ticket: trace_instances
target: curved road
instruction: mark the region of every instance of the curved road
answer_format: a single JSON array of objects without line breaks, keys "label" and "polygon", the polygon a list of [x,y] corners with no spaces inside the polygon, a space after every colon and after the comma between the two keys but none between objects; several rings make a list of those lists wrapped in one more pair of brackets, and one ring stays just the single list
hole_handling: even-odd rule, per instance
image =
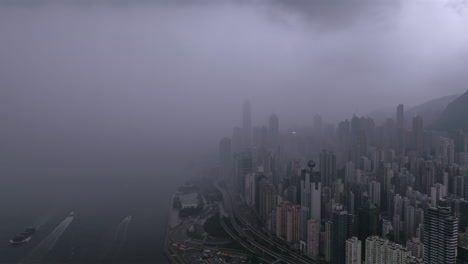
[{"label": "curved road", "polygon": [[[261,250],[264,253],[284,262],[294,264],[299,263],[306,264],[315,263],[315,261],[311,259],[305,257],[276,242],[266,235],[259,231],[254,227],[253,227],[234,210],[232,205],[231,198],[224,188],[222,188],[217,181],[214,185],[222,194],[226,212],[229,216],[231,220],[231,223],[234,228],[236,232],[242,235],[246,238],[250,245]],[[251,232],[259,237],[264,241],[269,244],[275,245],[279,249],[288,254],[289,255],[282,254],[275,252],[259,243],[249,235],[245,233],[245,229]],[[238,225],[235,220],[237,218],[244,226],[243,228]],[[232,237],[240,242],[242,241],[238,238]]]}]

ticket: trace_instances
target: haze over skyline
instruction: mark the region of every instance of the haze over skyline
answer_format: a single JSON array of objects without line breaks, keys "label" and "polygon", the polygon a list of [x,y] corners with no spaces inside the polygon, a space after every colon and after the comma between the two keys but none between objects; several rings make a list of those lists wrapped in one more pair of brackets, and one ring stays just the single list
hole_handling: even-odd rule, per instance
[{"label": "haze over skyline", "polygon": [[0,114],[3,127],[1,142],[5,166],[6,188],[17,186],[27,180],[48,184],[50,180],[58,180],[64,184],[77,183],[87,186],[86,177],[104,183],[114,172],[139,168],[149,176],[156,174],[155,166],[165,172],[175,164],[189,166],[214,155],[218,137],[232,134],[232,125],[241,126],[240,106],[246,98],[252,103],[252,125],[265,124],[270,113],[278,114],[281,131],[295,125],[312,124],[314,115],[320,114],[325,122],[337,122],[356,115],[365,115],[378,108],[405,104],[406,108],[436,97],[465,92],[467,83],[468,25],[464,5],[456,6],[438,1],[353,1],[351,5],[324,4],[320,1],[277,1],[138,1],[130,3],[119,1],[1,1],[0,6],[0,32],[2,39],[0,50]]},{"label": "haze over skyline", "polygon": [[[284,125],[309,122],[316,113],[333,122],[350,117],[352,112],[362,116],[380,107],[391,107],[401,102],[409,107],[440,96],[463,93],[466,89],[467,77],[465,73],[468,55],[467,17],[465,7],[450,5],[453,1],[351,1],[346,5],[323,3],[319,1],[277,1],[158,1],[154,3],[143,1],[128,3],[117,1],[84,2],[74,1],[62,3],[56,1],[30,2],[3,1],[0,8],[3,45],[0,51],[1,104],[18,120],[22,118],[44,122],[61,123],[65,126],[102,126],[106,123],[146,124],[163,122],[158,131],[165,135],[189,136],[180,130],[187,126],[202,134],[218,129],[230,130],[230,120],[240,120],[237,110],[244,98],[252,101],[254,122],[265,121],[270,112],[278,113]],[[219,128],[207,128],[213,120],[220,124]]]},{"label": "haze over skyline", "polygon": [[[21,243],[30,238],[16,236],[27,226],[38,225],[38,230],[31,242],[12,250],[8,243],[0,244],[0,263],[15,263],[19,261],[93,263],[97,261],[140,263],[168,261],[166,255],[154,249],[167,247],[164,227],[177,221],[166,221],[179,204],[170,199],[176,189],[194,176],[213,177],[211,198],[224,200],[226,212],[232,215],[233,206],[222,189],[239,194],[256,181],[252,157],[270,171],[273,185],[264,184],[265,192],[273,194],[282,179],[293,179],[297,185],[300,162],[313,158],[324,167],[333,168],[323,174],[329,189],[334,183],[337,169],[350,160],[370,174],[364,176],[377,191],[378,183],[372,183],[380,161],[395,163],[416,151],[420,157],[443,160],[448,165],[466,162],[466,149],[452,153],[466,135],[457,135],[454,142],[424,127],[450,102],[439,99],[439,110],[425,111],[426,116],[413,119],[416,110],[402,118],[411,107],[439,97],[463,94],[468,88],[468,7],[465,0],[138,0],[0,0],[0,214],[0,240]],[[332,128],[328,125],[356,116],[365,116],[379,109],[391,109],[390,115],[395,118],[399,104],[399,118],[381,125],[364,118]],[[468,92],[451,106],[446,123],[455,130],[464,116]],[[173,237],[186,242],[183,227]],[[225,167],[220,167],[218,153],[223,153]],[[432,184],[418,185],[427,194]],[[201,200],[188,199],[198,210]],[[339,165],[329,166],[322,162],[327,159]],[[339,154],[324,152],[317,153],[324,147]],[[241,235],[243,229],[232,222],[234,228]],[[352,174],[354,169],[346,163],[347,170]],[[217,182],[221,178],[237,182]],[[291,128],[299,133],[284,133]]]}]

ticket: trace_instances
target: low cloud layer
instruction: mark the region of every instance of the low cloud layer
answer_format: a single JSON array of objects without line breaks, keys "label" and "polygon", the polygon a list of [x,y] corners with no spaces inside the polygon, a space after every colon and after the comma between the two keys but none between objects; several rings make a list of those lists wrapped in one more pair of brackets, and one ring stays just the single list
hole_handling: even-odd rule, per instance
[{"label": "low cloud layer", "polygon": [[309,22],[316,28],[326,30],[344,30],[357,23],[379,23],[395,15],[401,7],[400,0],[377,1],[369,0],[351,0],[347,1],[341,0],[333,0],[329,1],[323,0],[299,0],[295,1],[279,0],[265,2],[277,9],[279,13],[290,12],[296,13]]},{"label": "low cloud layer", "polygon": [[144,139],[154,135],[164,144],[181,149],[199,142],[216,142],[221,135],[230,134],[231,127],[239,123],[241,101],[248,98],[252,101],[255,123],[264,122],[271,111],[279,114],[282,125],[309,123],[317,112],[327,120],[337,121],[349,117],[352,113],[365,114],[377,108],[403,104],[414,105],[439,96],[460,93],[467,89],[468,33],[468,19],[462,3],[435,0],[385,1],[356,0],[308,1],[307,0],[243,1],[136,1],[64,2],[50,1],[3,1],[0,5],[0,32],[2,39],[0,51],[0,103],[5,110],[2,118],[8,121],[12,136],[37,132],[40,127],[46,134],[52,130],[87,136],[112,134],[121,139],[126,137]]}]

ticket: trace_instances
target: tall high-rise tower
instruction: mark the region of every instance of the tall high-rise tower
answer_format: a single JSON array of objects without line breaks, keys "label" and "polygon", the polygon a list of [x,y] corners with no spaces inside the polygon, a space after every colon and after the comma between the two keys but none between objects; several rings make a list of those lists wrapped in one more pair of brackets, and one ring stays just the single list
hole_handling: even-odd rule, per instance
[{"label": "tall high-rise tower", "polygon": [[310,174],[307,170],[303,170],[302,172],[299,191],[300,195],[301,217],[301,240],[306,241],[307,239],[307,222],[310,218],[310,213],[311,193]]},{"label": "tall high-rise tower", "polygon": [[221,170],[222,178],[226,177],[231,168],[232,156],[231,139],[227,137],[225,137],[220,141],[219,146],[219,161]]},{"label": "tall high-rise tower", "polygon": [[302,223],[301,222],[302,230],[301,240],[307,241],[307,221],[311,219],[315,219],[320,225],[321,219],[321,201],[322,191],[319,173],[313,171],[315,167],[315,162],[311,160],[308,164],[309,169],[302,171],[300,186],[301,203]]},{"label": "tall high-rise tower", "polygon": [[273,148],[277,146],[278,145],[279,135],[279,120],[277,115],[276,114],[272,114],[269,118],[268,137],[268,143],[269,147]]},{"label": "tall high-rise tower", "polygon": [[308,222],[308,231],[307,235],[308,251],[308,255],[312,257],[317,257],[319,249],[319,237],[321,222],[321,198],[322,192],[321,188],[320,175],[318,172],[314,172],[315,162],[310,160],[308,164],[309,168],[309,172],[311,176],[310,181],[310,219]]},{"label": "tall high-rise tower", "polygon": [[369,183],[369,193],[371,201],[378,207],[380,208],[381,206],[381,186],[380,182],[374,181],[373,181]]},{"label": "tall high-rise tower", "polygon": [[[372,202],[368,202],[361,207],[358,213],[358,237],[360,241],[365,241],[367,237],[372,236],[378,235],[379,223],[379,210]],[[364,255],[365,248],[365,244],[362,250],[362,255]]]},{"label": "tall high-rise tower", "polygon": [[434,264],[438,263],[455,264],[457,255],[457,243],[458,219],[451,215],[451,209],[448,207],[433,207],[429,208],[425,217],[424,228],[424,243],[425,247],[424,254],[424,264]]},{"label": "tall high-rise tower", "polygon": [[405,150],[406,148],[405,143],[405,139],[404,112],[404,108],[403,104],[399,104],[397,108],[397,129],[396,133],[397,143],[397,148],[398,154],[403,155],[405,154]]},{"label": "tall high-rise tower", "polygon": [[319,254],[319,247],[320,227],[320,220],[312,219],[307,221],[307,255],[313,258],[316,258]]},{"label": "tall high-rise tower", "polygon": [[331,256],[331,264],[344,264],[346,259],[346,241],[348,238],[348,215],[346,211],[341,208],[336,208],[333,212],[333,217],[332,240],[332,249],[333,253]]},{"label": "tall high-rise tower", "polygon": [[252,141],[252,136],[251,115],[251,106],[249,101],[245,101],[243,105],[242,122],[242,145],[244,149],[247,149],[251,147]]},{"label": "tall high-rise tower", "polygon": [[230,166],[232,154],[231,149],[231,139],[226,137],[220,141],[219,148],[219,161],[221,166],[226,168]]},{"label": "tall high-rise tower", "polygon": [[423,126],[423,119],[421,116],[417,116],[413,118],[412,136],[413,134],[413,149],[419,153],[423,152],[424,135]]},{"label": "tall high-rise tower", "polygon": [[399,127],[403,127],[404,126],[403,122],[404,124],[404,106],[403,104],[399,104],[397,108],[397,124]]},{"label": "tall high-rise tower", "polygon": [[321,182],[323,187],[332,187],[333,183],[335,180],[337,176],[336,163],[336,156],[334,153],[323,150],[319,155],[319,166],[321,177]]},{"label": "tall high-rise tower", "polygon": [[366,239],[365,243],[366,247],[365,256],[365,263],[393,264],[404,264],[408,263],[407,258],[411,256],[411,251],[402,245],[391,242],[389,240],[376,236],[371,236]]},{"label": "tall high-rise tower", "polygon": [[320,224],[321,218],[321,203],[322,189],[320,180],[320,176],[319,174],[315,172],[311,172],[311,186],[310,191],[311,197],[310,195],[311,200],[310,205],[310,217],[317,220]]},{"label": "tall high-rise tower", "polygon": [[361,241],[356,238],[357,237],[352,237],[346,241],[346,264],[361,264]]}]

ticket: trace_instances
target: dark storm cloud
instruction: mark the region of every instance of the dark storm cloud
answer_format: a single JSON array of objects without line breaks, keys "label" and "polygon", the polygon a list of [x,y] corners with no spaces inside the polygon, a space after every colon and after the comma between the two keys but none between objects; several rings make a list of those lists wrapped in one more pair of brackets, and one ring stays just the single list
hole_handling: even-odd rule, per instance
[{"label": "dark storm cloud", "polygon": [[[129,122],[141,133],[178,136],[173,140],[191,144],[190,133],[195,131],[209,140],[229,131],[239,120],[239,104],[245,97],[252,100],[255,119],[263,122],[270,112],[277,112],[285,122],[295,123],[310,119],[310,113],[319,113],[330,119],[337,120],[348,117],[350,112],[366,113],[381,106],[393,106],[399,103],[414,104],[439,96],[462,92],[467,81],[465,75],[467,51],[466,18],[435,0],[384,1],[350,0],[194,1],[126,1],[1,1],[0,6],[0,32],[3,41],[0,47],[0,84],[3,88],[1,102],[13,112],[54,120],[70,131],[72,125],[89,134],[106,124],[115,125],[116,134]],[[142,123],[147,121],[162,125],[150,129]],[[67,114],[88,124],[82,126]],[[190,131],[183,125],[191,125]],[[214,122],[220,126],[211,127]]]},{"label": "dark storm cloud", "polygon": [[324,30],[340,30],[351,26],[355,23],[363,22],[366,23],[377,23],[389,18],[397,12],[400,5],[400,0],[314,0],[274,0],[266,2],[283,11],[295,12],[300,15],[308,21],[313,23],[315,27]]}]

